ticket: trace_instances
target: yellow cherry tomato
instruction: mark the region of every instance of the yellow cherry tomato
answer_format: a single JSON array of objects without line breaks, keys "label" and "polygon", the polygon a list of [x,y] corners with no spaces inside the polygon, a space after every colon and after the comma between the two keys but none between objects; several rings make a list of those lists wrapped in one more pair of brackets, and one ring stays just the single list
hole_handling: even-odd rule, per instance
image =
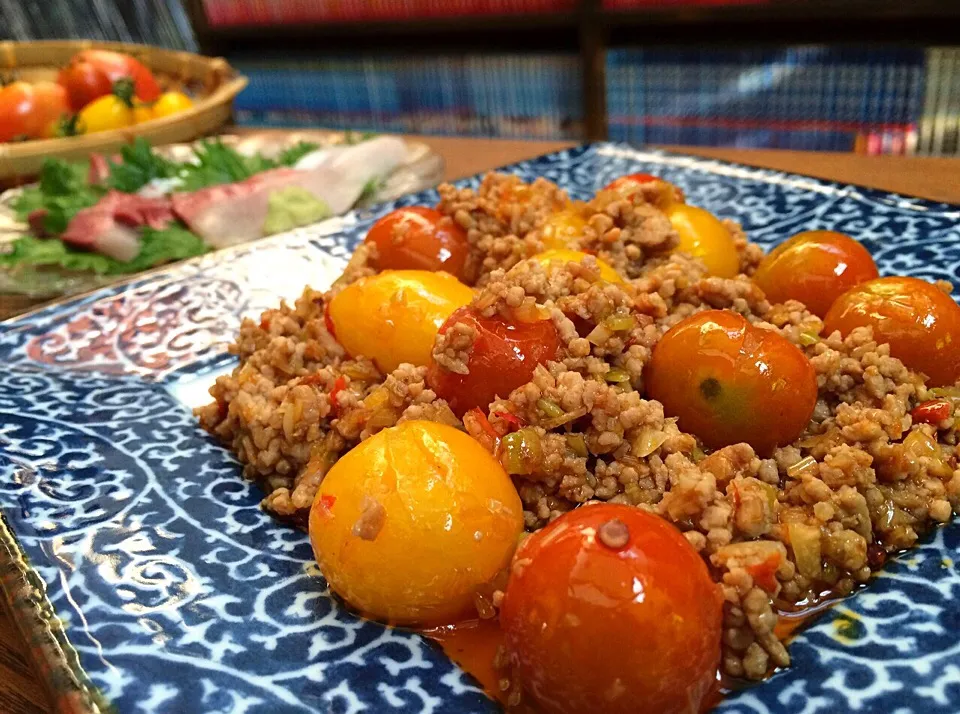
[{"label": "yellow cherry tomato", "polygon": [[704,209],[683,203],[673,203],[664,210],[681,239],[678,249],[701,259],[711,275],[726,278],[735,277],[739,272],[739,258],[733,238],[721,221]]},{"label": "yellow cherry tomato", "polygon": [[357,445],[337,462],[323,479],[311,510],[309,528],[311,543],[322,572],[333,590],[354,607],[375,618],[397,624],[447,624],[474,613],[474,594],[507,567],[523,528],[522,505],[513,484],[497,460],[473,438],[450,426],[428,421],[408,421],[382,431]]},{"label": "yellow cherry tomato", "polygon": [[364,356],[373,360],[381,371],[388,374],[403,362],[419,366],[428,365],[438,329],[450,314],[473,299],[473,291],[448,273],[414,270],[389,270],[354,282],[336,295],[330,302],[329,313],[337,339],[353,357]]},{"label": "yellow cherry tomato", "polygon": [[122,99],[114,95],[106,95],[95,100],[83,108],[79,113],[77,125],[83,133],[93,133],[117,129],[131,126],[134,122],[134,115],[132,107]]},{"label": "yellow cherry tomato", "polygon": [[153,105],[143,103],[135,100],[133,108],[133,119],[135,124],[141,124],[154,118]]},{"label": "yellow cherry tomato", "polygon": [[162,94],[154,104],[152,110],[154,119],[167,116],[185,111],[193,106],[193,102],[186,94],[176,91],[169,91]]},{"label": "yellow cherry tomato", "polygon": [[[549,267],[553,262],[569,263],[567,262],[581,263],[584,258],[591,257],[586,253],[569,249],[560,248],[556,249],[547,250],[532,257],[544,267]],[[599,268],[600,276],[602,280],[615,283],[622,283],[623,280],[616,270],[607,263],[598,258],[594,258]]]},{"label": "yellow cherry tomato", "polygon": [[541,239],[546,249],[567,249],[576,246],[578,239],[582,236],[587,223],[582,216],[572,209],[565,209],[552,214],[540,228]]}]

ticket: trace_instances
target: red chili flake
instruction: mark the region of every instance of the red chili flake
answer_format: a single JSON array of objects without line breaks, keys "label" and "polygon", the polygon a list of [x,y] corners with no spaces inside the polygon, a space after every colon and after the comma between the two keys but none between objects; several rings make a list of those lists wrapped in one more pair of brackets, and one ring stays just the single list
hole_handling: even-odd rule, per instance
[{"label": "red chili flake", "polygon": [[334,411],[339,411],[340,406],[337,398],[338,394],[346,388],[347,384],[346,377],[343,375],[339,375],[335,381],[332,389],[330,393],[330,401]]},{"label": "red chili flake", "polygon": [[324,308],[324,318],[325,326],[328,332],[336,339],[335,329],[333,321],[330,315],[330,305],[328,301]]},{"label": "red chili flake", "polygon": [[332,515],[332,509],[336,501],[336,497],[330,494],[322,494],[319,499],[319,505],[322,513],[327,516]]},{"label": "red chili flake", "polygon": [[524,426],[524,423],[518,416],[506,411],[500,412],[492,412],[492,416],[496,417],[505,421],[514,429],[518,430]]},{"label": "red chili flake", "polygon": [[265,314],[260,321],[260,329],[266,331],[270,331],[271,322],[269,318]]},{"label": "red chili flake", "polygon": [[745,570],[751,575],[756,585],[768,593],[774,593],[778,585],[775,575],[780,563],[781,557],[779,553],[774,553],[763,561],[757,564],[745,566]]},{"label": "red chili flake", "polygon": [[228,413],[229,406],[225,400],[219,397],[216,401],[217,403],[219,416],[221,420],[225,419]]},{"label": "red chili flake", "polygon": [[490,423],[486,415],[478,407],[474,407],[466,413],[474,418],[484,431],[493,439],[495,443],[500,439],[499,435]]},{"label": "red chili flake", "polygon": [[911,417],[915,423],[937,424],[951,416],[951,406],[949,402],[945,400],[931,400],[920,404],[911,411]]}]

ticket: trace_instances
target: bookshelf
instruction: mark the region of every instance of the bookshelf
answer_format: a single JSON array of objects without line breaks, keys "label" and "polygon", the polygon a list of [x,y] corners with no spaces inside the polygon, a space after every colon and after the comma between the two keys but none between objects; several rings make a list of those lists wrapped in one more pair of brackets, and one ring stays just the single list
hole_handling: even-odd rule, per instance
[{"label": "bookshelf", "polygon": [[307,21],[286,24],[210,25],[201,0],[185,0],[201,50],[209,54],[301,53],[313,57],[359,54],[374,55],[403,54],[409,56],[443,53],[524,53],[567,52],[579,58],[584,140],[607,139],[607,51],[639,46],[653,48],[766,46],[815,43],[831,46],[881,43],[897,46],[960,45],[955,28],[960,15],[960,2],[929,0],[733,0],[720,4],[715,0],[701,0],[697,3],[644,0],[570,0],[553,4],[564,9],[529,13],[469,14],[388,20],[319,22]]}]

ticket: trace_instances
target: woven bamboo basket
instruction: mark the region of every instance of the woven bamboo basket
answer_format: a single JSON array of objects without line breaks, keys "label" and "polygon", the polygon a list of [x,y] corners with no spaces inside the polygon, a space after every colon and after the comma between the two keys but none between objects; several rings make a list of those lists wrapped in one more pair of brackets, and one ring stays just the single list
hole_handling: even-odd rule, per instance
[{"label": "woven bamboo basket", "polygon": [[195,104],[186,111],[126,128],[80,136],[0,144],[0,183],[10,184],[37,175],[45,158],[80,159],[95,153],[111,153],[140,135],[155,145],[188,141],[213,132],[230,119],[233,99],[247,84],[246,78],[240,75],[222,58],[210,58],[186,52],[125,43],[96,42],[87,40],[55,40],[26,42],[0,41],[0,76],[13,77],[27,81],[55,80],[58,71],[79,51],[93,48],[117,51],[133,55],[151,69],[163,89],[178,89],[192,95]]}]

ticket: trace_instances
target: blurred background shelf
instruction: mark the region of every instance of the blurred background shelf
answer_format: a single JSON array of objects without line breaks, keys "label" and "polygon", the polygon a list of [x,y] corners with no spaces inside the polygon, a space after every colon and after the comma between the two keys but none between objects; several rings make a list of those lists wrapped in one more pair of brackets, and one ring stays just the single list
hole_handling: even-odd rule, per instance
[{"label": "blurred background shelf", "polygon": [[250,77],[250,86],[236,102],[236,119],[242,124],[575,140],[611,138],[629,141],[938,155],[960,152],[960,35],[956,31],[960,0],[151,0],[0,0],[0,31],[17,37],[86,36],[147,42],[223,55]]}]

